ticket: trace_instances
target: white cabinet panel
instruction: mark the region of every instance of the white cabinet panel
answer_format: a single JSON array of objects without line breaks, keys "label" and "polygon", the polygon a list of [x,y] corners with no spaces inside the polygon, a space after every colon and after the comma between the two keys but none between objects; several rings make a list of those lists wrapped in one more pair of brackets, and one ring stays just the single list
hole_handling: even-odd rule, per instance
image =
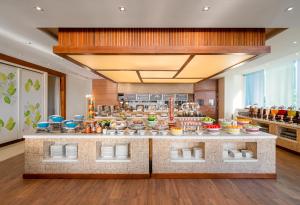
[{"label": "white cabinet panel", "polygon": [[18,103],[19,98],[18,94],[19,92],[18,87],[18,69],[12,66],[7,65],[0,62],[0,143],[3,143],[14,140],[18,138],[18,107],[19,101]]}]

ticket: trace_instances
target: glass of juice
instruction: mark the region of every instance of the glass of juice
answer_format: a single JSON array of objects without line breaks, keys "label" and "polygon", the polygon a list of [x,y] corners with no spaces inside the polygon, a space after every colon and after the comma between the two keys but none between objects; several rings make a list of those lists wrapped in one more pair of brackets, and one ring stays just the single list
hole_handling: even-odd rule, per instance
[{"label": "glass of juice", "polygon": [[288,117],[290,118],[289,123],[293,123],[293,119],[296,115],[296,110],[293,110],[291,109],[287,111]]},{"label": "glass of juice", "polygon": [[274,122],[276,120],[276,116],[278,112],[278,109],[276,108],[272,108],[271,110],[271,114],[273,118],[272,119]]}]

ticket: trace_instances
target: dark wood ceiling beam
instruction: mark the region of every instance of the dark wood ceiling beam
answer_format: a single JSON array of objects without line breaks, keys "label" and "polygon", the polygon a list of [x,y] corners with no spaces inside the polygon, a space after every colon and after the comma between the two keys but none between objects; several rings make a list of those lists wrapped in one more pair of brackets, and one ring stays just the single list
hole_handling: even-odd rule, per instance
[{"label": "dark wood ceiling beam", "polygon": [[196,55],[190,55],[189,57],[185,62],[180,68],[177,73],[172,77],[175,78],[179,75],[179,74],[192,60],[195,56]]},{"label": "dark wood ceiling beam", "polygon": [[143,83],[143,80],[141,76],[139,71],[136,71],[137,74],[141,83]]}]

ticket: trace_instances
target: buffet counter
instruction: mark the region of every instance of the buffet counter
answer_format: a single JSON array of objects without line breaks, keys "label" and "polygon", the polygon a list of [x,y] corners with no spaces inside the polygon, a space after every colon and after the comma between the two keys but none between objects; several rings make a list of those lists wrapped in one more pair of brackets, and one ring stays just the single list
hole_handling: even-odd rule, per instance
[{"label": "buffet counter", "polygon": [[268,133],[278,136],[277,141],[277,145],[286,149],[288,149],[295,152],[300,153],[300,125],[294,123],[292,124],[284,122],[272,121],[264,119],[258,118],[253,118],[246,116],[237,116],[241,118],[250,119],[253,123],[257,124],[262,127],[263,130]]},{"label": "buffet counter", "polygon": [[[255,135],[243,133],[236,135],[221,133],[217,135],[204,134],[200,135],[185,135],[181,136],[161,135],[117,135],[89,134],[37,134],[24,136],[25,140],[25,171],[24,178],[146,178],[151,176],[158,178],[276,178],[276,152],[275,148],[276,136],[261,132]],[[251,152],[251,155],[244,157],[238,155],[235,150],[244,150],[246,154]]]}]

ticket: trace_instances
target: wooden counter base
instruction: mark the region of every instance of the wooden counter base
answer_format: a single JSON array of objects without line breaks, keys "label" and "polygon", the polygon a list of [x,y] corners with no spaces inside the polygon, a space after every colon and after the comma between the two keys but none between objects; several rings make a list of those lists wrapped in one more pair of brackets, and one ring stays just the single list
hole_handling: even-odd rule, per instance
[{"label": "wooden counter base", "polygon": [[238,173],[232,174],[234,173],[159,173],[153,174],[97,174],[23,174],[23,179],[146,179],[150,178],[159,179],[276,179],[278,175],[270,173],[262,174]]},{"label": "wooden counter base", "polygon": [[151,173],[151,178],[158,179],[276,179],[277,175],[273,173],[264,173],[266,174],[258,173],[157,173],[153,173],[152,175]]},{"label": "wooden counter base", "polygon": [[150,174],[83,174],[81,173],[77,174],[71,173],[73,174],[53,174],[49,173],[51,174],[23,174],[23,178],[26,179],[145,179],[150,178]]}]

